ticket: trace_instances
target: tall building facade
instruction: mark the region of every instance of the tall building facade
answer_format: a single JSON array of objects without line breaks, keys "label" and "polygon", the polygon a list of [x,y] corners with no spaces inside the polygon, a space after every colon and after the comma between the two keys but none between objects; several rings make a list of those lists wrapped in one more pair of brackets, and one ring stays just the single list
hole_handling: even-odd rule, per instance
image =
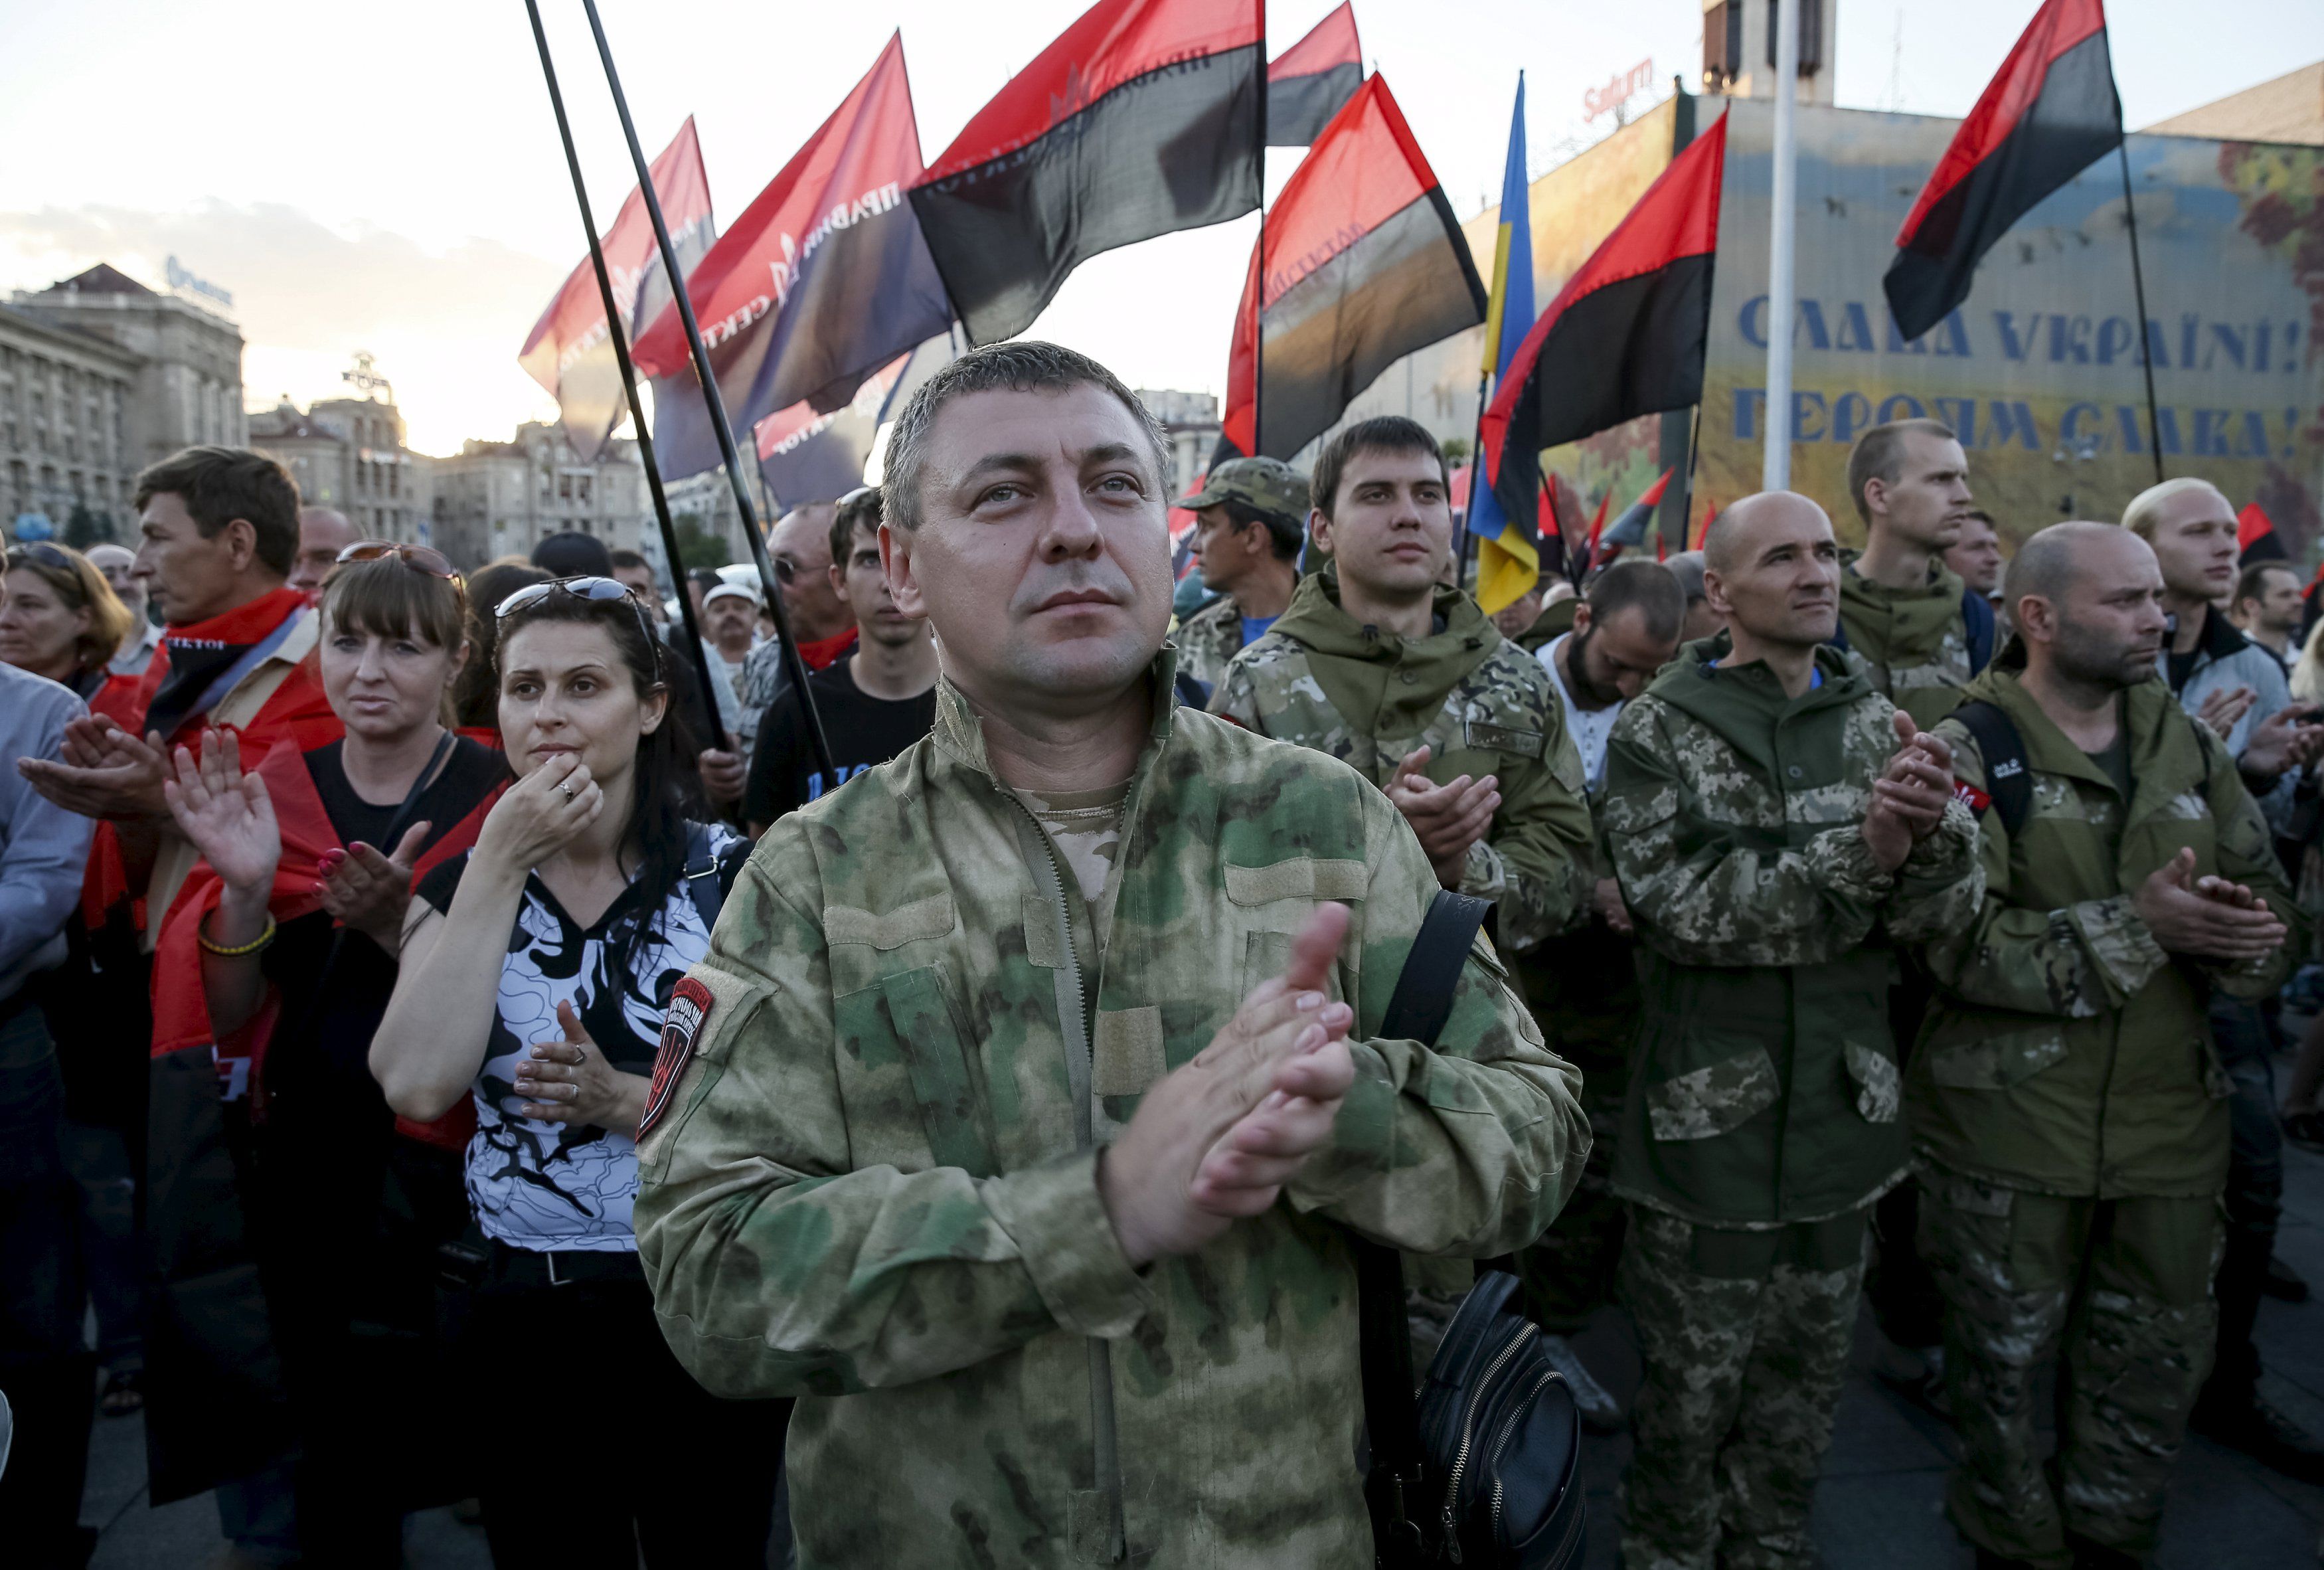
[{"label": "tall building facade", "polygon": [[406,448],[401,417],[392,402],[364,398],[316,400],[304,413],[288,401],[248,417],[248,444],[276,457],[292,475],[305,503],[332,507],[346,515],[363,537],[422,544],[434,543],[431,459]]},{"label": "tall building facade", "polygon": [[17,291],[0,311],[0,521],[28,513],[46,514],[61,531],[79,511],[125,540],[134,527],[127,512],[137,470],[189,445],[244,442],[240,329],[224,317],[188,300],[154,291],[102,263],[44,291]]},{"label": "tall building facade", "polygon": [[643,474],[632,440],[612,440],[595,464],[576,459],[555,425],[528,421],[510,442],[468,440],[458,456],[429,460],[433,471],[430,511],[433,542],[463,567],[475,567],[505,554],[525,554],[547,534],[571,531],[601,538],[613,549],[639,549],[641,530],[649,530]]},{"label": "tall building facade", "polygon": [[1206,473],[1222,431],[1218,402],[1214,394],[1175,390],[1137,389],[1134,394],[1162,427],[1171,463],[1169,494],[1172,498],[1185,494],[1199,476]]}]

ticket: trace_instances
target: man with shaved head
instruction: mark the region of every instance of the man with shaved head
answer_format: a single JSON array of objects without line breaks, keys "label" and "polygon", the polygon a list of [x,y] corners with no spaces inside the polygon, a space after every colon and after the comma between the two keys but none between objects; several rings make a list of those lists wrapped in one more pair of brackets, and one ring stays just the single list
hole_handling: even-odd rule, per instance
[{"label": "man with shaved head", "polygon": [[319,596],[322,586],[336,568],[340,551],[361,538],[354,523],[336,509],[321,506],[302,507],[299,515],[299,545],[287,586],[312,596]]},{"label": "man with shaved head", "polygon": [[1686,648],[1623,712],[1611,737],[1600,822],[1641,947],[1643,1012],[1611,1176],[1632,1211],[1618,1287],[1637,1322],[1646,1375],[1634,1408],[1635,1453],[1619,1497],[1623,1556],[1633,1566],[1812,1564],[1807,1519],[1849,1353],[1871,1206],[1908,1168],[1887,998],[1898,946],[1948,937],[1975,917],[1982,885],[1969,811],[1952,799],[1949,750],[1874,688],[1856,661],[1833,647],[1842,565],[1828,516],[1805,496],[1768,492],[1730,507],[1706,542],[1704,592],[1728,631]]},{"label": "man with shaved head", "polygon": [[[1950,749],[1960,797],[1978,815],[1986,892],[1973,923],[1924,948],[1938,993],[1912,1061],[1906,1099],[1911,1136],[1923,1161],[1921,1243],[1943,1296],[1947,1384],[1964,1452],[1949,1494],[1952,1517],[1987,1566],[2135,1565],[2153,1554],[2168,1473],[2211,1356],[2218,1319],[2211,1286],[2228,1164],[2228,1109],[2205,1013],[2210,996],[2262,997],[2282,982],[2292,907],[2259,811],[2215,730],[2184,713],[2155,667],[2166,636],[2166,574],[2138,534],[2109,524],[2068,522],[2034,534],[2009,567],[2005,590],[2016,634],[1936,734]],[[2045,1466],[2036,1424],[2038,1372],[2060,1360],[2057,1454]]]}]

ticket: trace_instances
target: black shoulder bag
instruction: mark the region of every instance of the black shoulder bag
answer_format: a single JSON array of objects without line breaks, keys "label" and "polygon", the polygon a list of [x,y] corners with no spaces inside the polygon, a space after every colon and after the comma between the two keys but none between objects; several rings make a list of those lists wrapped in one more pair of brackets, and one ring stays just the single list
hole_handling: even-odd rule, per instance
[{"label": "black shoulder bag", "polygon": [[[1361,1376],[1370,1460],[1365,1485],[1379,1570],[1409,1570],[1452,1563],[1499,1570],[1565,1570],[1582,1562],[1586,1542],[1585,1503],[1578,1475],[1581,1425],[1572,1392],[1542,1352],[1538,1328],[1513,1307],[1518,1281],[1506,1271],[1485,1271],[1455,1314],[1416,1398],[1399,1251],[1350,1232],[1359,1280]],[[1489,903],[1480,899],[1440,890],[1405,963],[1380,1030],[1381,1037],[1434,1043],[1450,1015],[1456,984]]]}]

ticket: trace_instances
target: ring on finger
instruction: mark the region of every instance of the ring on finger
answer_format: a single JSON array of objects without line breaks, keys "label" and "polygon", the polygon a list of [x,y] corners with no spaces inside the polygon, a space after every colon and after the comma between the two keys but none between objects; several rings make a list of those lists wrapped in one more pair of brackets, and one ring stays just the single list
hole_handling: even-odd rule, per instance
[{"label": "ring on finger", "polygon": [[560,783],[558,788],[562,795],[568,802],[574,799],[576,796],[576,790],[569,780]]}]

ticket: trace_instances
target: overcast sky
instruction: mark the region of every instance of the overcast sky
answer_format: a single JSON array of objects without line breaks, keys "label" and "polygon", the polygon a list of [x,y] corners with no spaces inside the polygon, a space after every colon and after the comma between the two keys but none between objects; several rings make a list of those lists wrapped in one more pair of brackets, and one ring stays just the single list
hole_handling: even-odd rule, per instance
[{"label": "overcast sky", "polygon": [[[515,361],[530,325],[584,248],[521,0],[402,0],[392,6],[317,5],[303,0],[112,0],[103,5],[1,0],[0,291],[42,286],[102,259],[158,286],[168,256],[235,293],[250,403],[336,395],[352,352],[367,348],[393,383],[415,447],[439,454],[555,410]],[[884,0],[840,5],[761,0],[600,0],[641,135],[656,151],[688,112],[696,115],[720,222],[733,217],[902,28],[925,155],[932,159],[992,92],[1083,8],[1084,0]],[[1497,193],[1514,79],[1528,73],[1530,163],[1536,175],[1612,129],[1611,117],[1584,122],[1583,91],[1651,59],[1659,96],[1700,70],[1701,0],[1357,0],[1368,62],[1387,77],[1458,213],[1473,214]],[[1256,230],[1256,217],[1113,253],[1082,268],[1032,331],[1094,353],[1136,385],[1221,390],[1232,309]],[[2315,0],[2115,0],[2112,43],[2127,122],[2139,126],[2324,57],[2324,5]],[[1966,111],[2034,8],[2034,0],[1840,0],[1836,91],[1842,105],[1957,115]],[[576,0],[544,3],[596,209],[607,219],[633,182]],[[1269,7],[1270,54],[1296,39],[1337,0],[1280,0]],[[1269,189],[1289,174],[1296,151],[1270,154]]]}]

